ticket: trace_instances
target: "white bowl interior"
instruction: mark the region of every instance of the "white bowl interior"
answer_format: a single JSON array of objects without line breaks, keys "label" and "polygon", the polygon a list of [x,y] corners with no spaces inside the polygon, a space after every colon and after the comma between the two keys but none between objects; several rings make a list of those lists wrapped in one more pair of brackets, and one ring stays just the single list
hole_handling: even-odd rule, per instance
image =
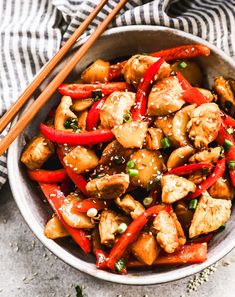
[{"label": "white bowl interior", "polygon": [[[78,269],[89,274],[104,280],[125,284],[142,285],[163,283],[181,278],[197,272],[217,261],[232,249],[235,245],[235,216],[233,207],[231,219],[226,225],[226,229],[215,237],[209,246],[208,259],[205,263],[181,267],[165,268],[158,268],[148,271],[129,271],[128,275],[123,276],[104,271],[97,270],[94,263],[94,256],[86,255],[70,240],[66,239],[55,241],[47,239],[43,233],[45,224],[49,217],[51,210],[47,203],[43,202],[43,196],[35,184],[29,180],[26,174],[24,166],[19,161],[22,150],[25,143],[24,139],[25,135],[31,137],[38,133],[39,123],[43,121],[49,110],[58,102],[59,94],[55,94],[42,110],[25,130],[10,147],[8,155],[8,171],[11,187],[14,197],[23,216],[32,230],[45,246],[65,262]],[[204,70],[205,76],[204,83],[210,85],[215,77],[219,75],[230,77],[234,76],[235,65],[232,59],[226,57],[224,53],[200,39],[189,34],[176,30],[153,26],[131,26],[108,30],[96,43],[89,51],[69,77],[67,81],[72,81],[77,78],[79,73],[89,64],[97,58],[112,59],[117,57],[130,55],[136,53],[147,52],[151,52],[184,44],[195,43],[203,43],[209,46],[212,50],[212,54],[208,57],[200,57],[198,60]],[[67,58],[54,72],[64,65]],[[83,39],[77,46],[81,45],[84,41]]]}]

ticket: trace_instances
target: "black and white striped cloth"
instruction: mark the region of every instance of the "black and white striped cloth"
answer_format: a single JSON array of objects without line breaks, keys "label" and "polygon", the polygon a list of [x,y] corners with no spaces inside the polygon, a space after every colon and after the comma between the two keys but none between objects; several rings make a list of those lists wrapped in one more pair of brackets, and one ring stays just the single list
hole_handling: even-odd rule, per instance
[{"label": "black and white striped cloth", "polygon": [[[0,26],[1,41],[0,46],[1,53],[0,64],[0,115],[2,115],[11,105],[18,96],[44,64],[52,57],[59,48],[61,44],[67,40],[80,23],[84,20],[100,0],[0,0],[0,13],[1,17]],[[120,13],[112,23],[110,27],[144,24],[149,25],[158,25],[176,28],[199,36],[207,40],[223,50],[230,56],[235,57],[235,0],[156,0],[152,1],[144,0],[129,0]],[[89,27],[85,35],[90,34],[111,11],[120,0],[109,0],[103,9]],[[0,157],[0,188],[7,179],[6,156]]]}]

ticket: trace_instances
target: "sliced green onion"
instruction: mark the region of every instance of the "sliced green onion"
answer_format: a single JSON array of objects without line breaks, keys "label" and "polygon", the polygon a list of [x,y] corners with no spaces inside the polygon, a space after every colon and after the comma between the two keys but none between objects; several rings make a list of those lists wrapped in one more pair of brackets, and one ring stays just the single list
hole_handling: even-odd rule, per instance
[{"label": "sliced green onion", "polygon": [[234,130],[233,128],[229,128],[225,131],[229,134],[233,134]]},{"label": "sliced green onion", "polygon": [[228,163],[229,169],[235,169],[235,161],[233,160],[229,161],[229,165]]},{"label": "sliced green onion", "polygon": [[124,123],[131,122],[132,120],[131,114],[130,113],[126,113],[125,115],[124,113],[123,119]]},{"label": "sliced green onion", "polygon": [[135,162],[131,160],[130,159],[127,163],[127,167],[128,169],[132,169],[135,168]]},{"label": "sliced green onion", "polygon": [[95,100],[93,101],[98,101],[102,96],[103,95],[101,90],[94,90],[90,93],[92,93],[92,98]]},{"label": "sliced green onion", "polygon": [[188,66],[186,62],[184,61],[182,61],[179,65],[179,67],[183,69],[187,67]]},{"label": "sliced green onion", "polygon": [[167,148],[171,146],[170,139],[166,137],[165,137],[161,139],[161,143],[163,147],[163,148]]},{"label": "sliced green onion", "polygon": [[146,205],[146,207],[150,205],[151,205],[152,201],[153,203],[153,198],[151,197],[146,197],[145,199],[144,197],[143,203],[145,207]]},{"label": "sliced green onion", "polygon": [[113,157],[113,161],[118,165],[126,163],[125,162],[125,158],[122,156],[117,155]]},{"label": "sliced green onion", "polygon": [[126,266],[126,262],[124,258],[120,258],[115,264],[115,267],[118,272],[119,272]]},{"label": "sliced green onion", "polygon": [[139,171],[136,169],[128,169],[127,174],[128,172],[129,176],[134,177],[138,176]]},{"label": "sliced green onion", "polygon": [[71,128],[75,131],[76,131],[80,128],[78,128],[78,124],[76,119],[69,119],[64,122],[64,127],[67,129]]},{"label": "sliced green onion", "polygon": [[197,199],[192,199],[189,204],[189,207],[187,207],[191,210],[195,210],[197,206],[198,202]]},{"label": "sliced green onion", "polygon": [[119,234],[123,234],[126,230],[127,228],[127,224],[123,223],[122,223],[118,226],[117,231]]},{"label": "sliced green onion", "polygon": [[223,144],[224,149],[226,152],[230,150],[229,149],[233,146],[233,143],[227,139],[226,138]]}]

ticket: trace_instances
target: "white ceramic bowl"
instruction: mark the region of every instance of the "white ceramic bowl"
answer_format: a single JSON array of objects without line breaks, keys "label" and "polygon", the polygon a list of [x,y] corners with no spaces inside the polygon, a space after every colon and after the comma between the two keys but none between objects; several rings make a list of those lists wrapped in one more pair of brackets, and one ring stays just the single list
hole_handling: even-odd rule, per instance
[{"label": "white ceramic bowl", "polygon": [[[22,134],[16,140],[11,146],[8,153],[8,171],[11,188],[16,202],[24,218],[31,229],[41,242],[58,257],[70,265],[79,270],[101,279],[118,283],[133,285],[145,285],[163,283],[179,279],[198,272],[217,261],[229,252],[235,245],[235,220],[234,207],[231,218],[227,224],[225,231],[217,235],[210,244],[207,261],[201,264],[169,268],[155,268],[150,271],[131,271],[124,276],[96,269],[93,256],[85,255],[73,242],[68,239],[54,241],[49,239],[44,236],[44,226],[49,217],[51,210],[49,206],[43,202],[43,196],[37,187],[28,178],[26,174],[25,169],[19,160],[24,144],[24,135],[33,136],[37,133],[39,127],[39,123],[45,119],[45,115],[56,102],[59,97],[56,93],[53,97]],[[155,26],[128,26],[108,30],[96,43],[70,76],[69,81],[76,79],[78,73],[94,60],[98,58],[112,59],[112,58],[144,52],[151,52],[184,44],[195,43],[201,43],[206,45],[211,48],[212,52],[209,57],[201,57],[197,59],[205,71],[205,77],[204,81],[210,85],[216,76],[221,75],[228,77],[232,77],[235,72],[235,63],[220,50],[199,38],[181,31]],[[85,40],[82,40],[77,46],[81,45]]]}]

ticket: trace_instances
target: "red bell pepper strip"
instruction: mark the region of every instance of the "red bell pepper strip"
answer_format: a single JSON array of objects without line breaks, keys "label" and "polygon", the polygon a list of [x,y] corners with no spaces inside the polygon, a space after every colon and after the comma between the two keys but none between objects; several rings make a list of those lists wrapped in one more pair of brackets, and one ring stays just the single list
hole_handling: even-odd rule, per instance
[{"label": "red bell pepper strip", "polygon": [[166,60],[165,61],[179,60],[182,59],[190,59],[199,56],[203,55],[206,56],[210,55],[210,50],[207,46],[199,44],[194,44],[190,45],[184,45],[173,48],[163,50],[150,54],[151,56],[158,57],[162,57]]},{"label": "red bell pepper strip", "polygon": [[198,106],[204,103],[206,103],[210,102],[208,98],[202,94],[199,90],[191,86],[190,84],[183,76],[180,72],[177,72],[177,77],[184,91],[182,95],[184,100],[185,101],[190,104],[192,104],[196,103]]},{"label": "red bell pepper strip", "polygon": [[103,270],[107,268],[106,260],[108,255],[107,254],[107,253],[102,250],[97,249],[95,252],[96,260],[96,267],[99,269],[103,269]]},{"label": "red bell pepper strip", "polygon": [[94,208],[98,210],[98,211],[103,209],[107,207],[109,203],[107,201],[99,199],[87,198],[89,199],[85,199],[74,204],[73,208],[74,212],[83,212],[83,213],[88,211],[89,209]]},{"label": "red bell pepper strip", "polygon": [[[228,151],[225,152],[225,157],[228,164],[229,164],[230,161],[235,161],[235,142],[234,138],[232,134],[227,133],[227,128],[228,128],[222,121],[218,135],[216,140],[219,145],[223,145],[225,141],[226,140],[230,141],[232,144]],[[235,186],[235,169],[233,169],[229,168],[229,172],[231,180],[233,186]]]},{"label": "red bell pepper strip", "polygon": [[87,131],[91,131],[94,130],[95,127],[96,129],[100,119],[100,110],[102,107],[105,101],[105,98],[101,98],[101,99],[94,103],[89,111],[87,115],[86,122],[86,127]]},{"label": "red bell pepper strip", "polygon": [[94,131],[85,132],[79,133],[65,131],[57,130],[54,129],[41,123],[40,126],[41,133],[48,139],[54,142],[61,144],[78,145],[82,145],[86,146],[111,141],[114,137],[113,133],[108,129],[101,129]]},{"label": "red bell pepper strip", "polygon": [[80,246],[85,253],[89,253],[91,250],[91,243],[87,236],[87,234],[84,230],[71,227],[65,222],[61,214],[61,213],[60,209],[65,199],[65,197],[59,186],[57,184],[53,184],[39,183],[39,185],[44,194],[45,195],[53,210],[56,214],[61,222],[77,244]]},{"label": "red bell pepper strip", "polygon": [[[207,258],[207,243],[203,242],[205,243],[200,243],[181,246],[178,250],[171,254],[164,253],[162,252],[152,265],[152,266],[179,265],[196,264],[205,262]],[[147,265],[136,260],[131,260],[133,261],[128,261],[127,266],[129,268],[140,268],[146,267],[150,268]]]},{"label": "red bell pepper strip", "polygon": [[69,177],[81,192],[86,196],[87,196],[86,186],[87,182],[85,178],[81,175],[76,173],[68,166],[67,167],[63,161],[63,157],[64,157],[61,149],[59,148],[57,148],[57,155],[61,163],[65,169]]},{"label": "red bell pepper strip", "polygon": [[168,206],[156,205],[150,208],[149,208],[143,213],[130,223],[126,230],[115,243],[107,259],[107,267],[111,269],[111,270],[115,270],[115,264],[124,254],[128,246],[134,242],[138,236],[140,232],[146,224],[148,220],[149,217],[153,215],[157,216],[160,211],[166,209],[169,213],[171,208]]},{"label": "red bell pepper strip", "polygon": [[115,64],[111,65],[110,64],[109,77],[109,81],[116,79],[117,79],[122,76],[122,70],[124,67],[127,61],[122,61],[124,62],[119,62]]},{"label": "red bell pepper strip", "polygon": [[91,98],[92,96],[92,91],[96,91],[100,90],[101,91],[103,95],[108,95],[114,92],[115,91],[122,91],[129,90],[130,87],[129,87],[127,83],[123,82],[110,82],[112,83],[107,83],[87,84],[64,84],[60,85],[58,89],[61,94],[64,95],[69,96],[73,99],[80,99]]},{"label": "red bell pepper strip", "polygon": [[235,119],[234,119],[228,115],[223,112],[221,112],[221,117],[223,121],[224,125],[226,125],[228,127],[235,127]]},{"label": "red bell pepper strip", "polygon": [[208,176],[206,180],[205,180],[199,185],[197,189],[194,193],[190,193],[186,198],[187,200],[189,199],[193,199],[197,197],[212,186],[219,178],[223,176],[224,172],[225,172],[226,166],[225,158],[219,159],[216,163],[214,171]]},{"label": "red bell pepper strip", "polygon": [[136,102],[134,107],[132,111],[132,117],[133,121],[135,121],[139,120],[143,117],[145,116],[146,112],[148,96],[151,86],[154,80],[155,75],[156,75],[164,61],[164,60],[165,59],[161,58],[160,59],[150,66],[144,75],[143,79],[140,83],[137,90],[136,97]]},{"label": "red bell pepper strip", "polygon": [[201,162],[202,163],[188,164],[174,168],[164,174],[165,175],[173,174],[176,175],[186,175],[191,174],[198,170],[202,170],[204,169],[211,170],[213,166],[211,163],[207,163]]},{"label": "red bell pepper strip", "polygon": [[202,243],[204,242],[209,243],[212,239],[214,235],[214,233],[210,233],[208,234],[203,236],[197,237],[199,238],[192,239],[191,238],[190,243],[194,243],[194,244],[198,243]]},{"label": "red bell pepper strip", "polygon": [[49,183],[53,183],[62,182],[67,178],[67,174],[65,170],[66,169],[50,170],[37,169],[35,170],[28,170],[27,172],[30,178],[31,179],[38,182]]}]

